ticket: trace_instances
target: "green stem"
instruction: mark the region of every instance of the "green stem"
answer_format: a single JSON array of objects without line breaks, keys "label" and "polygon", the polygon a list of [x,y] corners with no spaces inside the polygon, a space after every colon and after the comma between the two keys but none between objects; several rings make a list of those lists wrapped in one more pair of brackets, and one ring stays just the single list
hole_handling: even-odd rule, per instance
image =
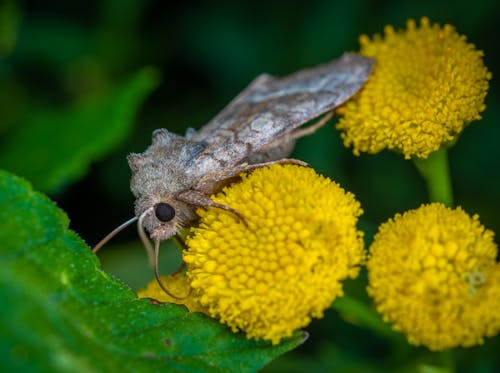
[{"label": "green stem", "polygon": [[440,202],[451,207],[453,206],[453,195],[449,169],[447,149],[441,149],[430,154],[427,159],[417,158],[413,158],[414,163],[427,184],[428,193],[430,202]]}]

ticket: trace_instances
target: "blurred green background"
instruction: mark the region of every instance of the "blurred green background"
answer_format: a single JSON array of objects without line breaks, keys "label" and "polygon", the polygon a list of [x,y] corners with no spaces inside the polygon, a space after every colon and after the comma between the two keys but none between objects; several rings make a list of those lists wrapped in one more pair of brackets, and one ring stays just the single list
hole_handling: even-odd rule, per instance
[{"label": "blurred green background", "polygon": [[[500,3],[496,0],[457,1],[385,1],[353,0],[346,2],[321,0],[311,1],[204,1],[173,2],[145,0],[65,1],[25,1],[3,0],[0,4],[0,167],[25,177],[38,189],[48,194],[71,218],[71,227],[91,246],[115,227],[133,215],[133,198],[129,190],[129,171],[125,157],[129,152],[142,152],[149,144],[152,130],[163,127],[181,134],[190,126],[197,128],[207,122],[256,76],[263,72],[281,75],[340,56],[344,52],[358,49],[357,37],[361,34],[381,33],[386,23],[403,28],[407,19],[427,16],[434,22],[452,24],[485,54],[485,63],[493,74],[483,119],[467,128],[449,154],[456,202],[470,213],[478,213],[484,226],[500,233],[500,152],[499,99],[500,51],[497,33],[500,16]],[[495,355],[500,345],[499,338],[489,339],[485,346],[443,354],[430,354],[426,349],[409,347],[403,342],[397,350],[383,338],[340,319],[334,311],[328,311],[324,320],[313,322],[309,330],[311,337],[305,345],[268,366],[269,371],[308,371],[411,370],[434,361],[438,364],[456,359],[458,371],[500,371],[500,364]],[[310,163],[315,169],[339,182],[360,199],[365,212],[361,224],[369,242],[379,223],[399,212],[416,207],[426,200],[425,186],[411,163],[392,153],[355,157],[343,146],[332,124],[321,129],[319,134],[300,140],[294,156]],[[104,267],[134,288],[142,287],[152,277],[135,231],[133,227],[121,234],[103,250],[101,256]],[[166,273],[179,263],[179,254],[170,243],[162,251],[162,271]],[[350,291],[365,299],[362,279],[347,285]]]}]

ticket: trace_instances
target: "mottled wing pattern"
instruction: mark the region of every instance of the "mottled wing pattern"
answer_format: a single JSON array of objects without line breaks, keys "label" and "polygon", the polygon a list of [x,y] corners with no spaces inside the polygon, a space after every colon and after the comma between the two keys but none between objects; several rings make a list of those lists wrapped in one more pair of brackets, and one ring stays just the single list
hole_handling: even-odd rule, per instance
[{"label": "mottled wing pattern", "polygon": [[201,170],[205,172],[237,163],[266,145],[278,136],[283,136],[305,123],[339,106],[358,91],[366,81],[375,62],[371,59],[352,54],[346,54],[339,59],[280,78],[276,78],[265,74],[258,77],[209,123],[196,132],[190,133],[189,140],[204,143],[204,149],[198,153],[186,172],[196,174]]}]

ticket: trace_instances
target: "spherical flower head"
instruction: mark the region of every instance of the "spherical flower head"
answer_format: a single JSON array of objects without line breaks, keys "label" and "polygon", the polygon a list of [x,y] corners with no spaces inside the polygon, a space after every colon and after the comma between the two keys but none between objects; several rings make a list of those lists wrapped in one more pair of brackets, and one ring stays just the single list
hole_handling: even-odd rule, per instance
[{"label": "spherical flower head", "polygon": [[329,179],[316,174],[312,169],[294,165],[276,165],[260,168],[248,175],[243,175],[241,182],[232,185],[211,198],[217,203],[230,206],[244,217],[244,222],[233,213],[217,208],[197,211],[201,218],[199,226],[192,229],[192,234],[186,241],[188,249],[184,254],[193,291],[210,315],[231,327],[232,331],[243,330],[249,338],[271,340],[275,345],[283,338],[290,336],[294,331],[309,324],[312,318],[321,318],[325,309],[329,307],[335,298],[342,295],[342,279],[356,276],[359,270],[358,266],[364,257],[362,233],[356,229],[357,220],[362,211],[354,196]]},{"label": "spherical flower head", "polygon": [[496,335],[500,329],[500,267],[496,262],[497,248],[493,240],[493,232],[484,228],[480,223],[477,215],[471,217],[460,208],[452,209],[438,203],[433,203],[405,213],[381,225],[370,248],[367,266],[369,283],[368,290],[385,321],[393,323],[393,328],[404,333],[411,344],[427,346],[430,350],[441,350],[458,346],[468,347],[483,342],[483,337]]},{"label": "spherical flower head", "polygon": [[199,301],[192,293],[188,278],[185,272],[181,271],[172,275],[162,275],[161,278],[162,282],[168,289],[172,293],[180,298],[175,298],[170,296],[161,288],[156,279],[150,282],[145,289],[142,289],[137,292],[138,297],[143,298],[150,298],[165,303],[173,303],[186,306],[190,312],[205,312],[206,310],[199,302]]},{"label": "spherical flower head", "polygon": [[468,123],[481,118],[480,114],[485,108],[484,101],[491,76],[482,60],[483,52],[475,49],[474,45],[466,42],[466,37],[458,34],[452,26],[446,25],[431,24],[427,18],[422,18],[419,28],[412,19],[407,22],[407,29],[396,31],[392,26],[387,26],[383,37],[377,34],[371,39],[365,35],[360,37],[361,55],[376,58],[376,65],[373,73],[364,87],[355,97],[337,110],[341,116],[337,128],[342,131],[341,136],[346,147],[352,146],[355,155],[365,152],[374,154],[384,149],[395,150],[402,153],[408,159],[414,156],[424,158],[444,145],[454,140]]}]

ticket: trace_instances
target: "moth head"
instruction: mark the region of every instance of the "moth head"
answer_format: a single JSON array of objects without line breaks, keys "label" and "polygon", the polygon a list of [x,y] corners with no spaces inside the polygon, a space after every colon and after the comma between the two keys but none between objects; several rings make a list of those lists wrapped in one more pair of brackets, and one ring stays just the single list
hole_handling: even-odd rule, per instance
[{"label": "moth head", "polygon": [[[163,199],[158,202],[150,204],[143,212],[122,224],[111,232],[94,247],[92,251],[95,253],[114,236],[126,227],[137,221],[138,232],[148,255],[148,261],[155,272],[155,276],[159,285],[166,294],[176,299],[184,299],[189,296],[190,292],[187,295],[181,296],[171,293],[161,280],[158,264],[158,255],[161,241],[169,238],[176,234],[178,229],[183,223],[182,218],[186,219],[190,214],[183,211],[183,203],[178,201],[167,199]],[[154,249],[151,244],[150,239],[147,237],[146,230],[150,233],[150,237],[154,240]]]},{"label": "moth head", "polygon": [[176,234],[177,230],[182,224],[179,218],[179,215],[176,208],[180,208],[177,203],[170,203],[167,201],[162,201],[155,203],[149,203],[149,207],[143,208],[142,212],[127,221],[116,228],[100,241],[92,250],[95,253],[118,233],[128,226],[136,222],[140,237],[148,253],[150,264],[154,267],[155,261],[153,257],[153,249],[146,233],[146,229],[150,233],[150,237],[158,244],[163,240],[165,240]]},{"label": "moth head", "polygon": [[[161,241],[167,239],[176,234],[179,227],[182,223],[182,202],[171,199],[164,199],[155,203],[138,216],[138,232],[148,254],[150,264],[154,269],[156,280],[165,293],[176,299],[184,299],[188,297],[191,292],[190,289],[187,295],[180,296],[171,292],[162,282],[158,266],[159,262],[158,258]],[[154,241],[154,249],[145,232],[146,228],[149,232],[151,237]]]},{"label": "moth head", "polygon": [[139,229],[144,229],[148,231],[151,238],[156,241],[160,241],[165,240],[175,235],[180,227],[186,222],[186,215],[185,211],[186,207],[183,203],[170,198],[168,199],[164,198],[156,202],[151,203],[149,207],[145,208],[143,212],[139,214]]}]

